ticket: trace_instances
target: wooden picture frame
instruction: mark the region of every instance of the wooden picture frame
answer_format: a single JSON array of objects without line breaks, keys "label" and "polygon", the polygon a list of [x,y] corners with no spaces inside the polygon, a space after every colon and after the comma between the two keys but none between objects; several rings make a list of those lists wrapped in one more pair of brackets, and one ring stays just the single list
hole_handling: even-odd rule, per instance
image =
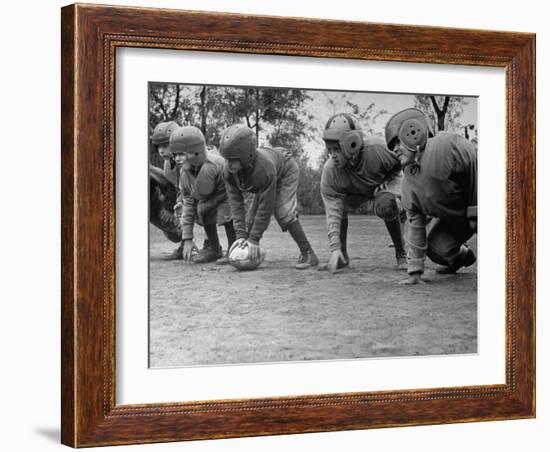
[{"label": "wooden picture frame", "polygon": [[[535,34],[364,23],[76,4],[62,8],[62,366],[62,443],[76,447],[189,440],[493,420],[530,418],[535,416]],[[506,69],[506,383],[498,385],[334,394],[200,402],[180,402],[123,406],[115,404],[115,124],[115,50],[119,47],[135,47],[321,57],[499,67]]]}]

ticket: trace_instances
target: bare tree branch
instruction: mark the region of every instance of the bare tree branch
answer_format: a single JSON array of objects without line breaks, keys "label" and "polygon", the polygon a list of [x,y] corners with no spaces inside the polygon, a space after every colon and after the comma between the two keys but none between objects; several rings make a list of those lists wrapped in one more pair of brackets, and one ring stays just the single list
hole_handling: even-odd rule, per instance
[{"label": "bare tree branch", "polygon": [[180,100],[180,96],[181,86],[178,84],[176,84],[176,97],[174,107],[171,114],[171,119],[173,120],[177,119],[177,112]]},{"label": "bare tree branch", "polygon": [[442,110],[444,114],[446,114],[450,99],[450,96],[446,96],[445,99],[444,104]]},{"label": "bare tree branch", "polygon": [[435,98],[436,97],[432,95],[430,96],[429,96],[437,115],[439,117],[441,113],[441,109],[439,107]]},{"label": "bare tree branch", "polygon": [[168,113],[165,108],[164,105],[163,101],[152,89],[151,94],[156,102],[163,113],[164,118],[162,119],[166,120],[169,118]]}]

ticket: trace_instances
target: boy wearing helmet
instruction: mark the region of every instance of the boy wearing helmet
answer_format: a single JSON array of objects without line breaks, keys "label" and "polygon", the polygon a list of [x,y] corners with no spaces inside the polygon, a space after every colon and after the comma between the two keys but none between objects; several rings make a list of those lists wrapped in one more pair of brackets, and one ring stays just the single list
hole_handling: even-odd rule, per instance
[{"label": "boy wearing helmet", "polygon": [[181,244],[172,253],[168,255],[166,259],[182,259],[183,245],[181,241],[181,227],[178,220],[181,215],[181,199],[178,188],[178,170],[169,148],[170,135],[180,127],[174,120],[157,124],[151,137],[152,142],[163,161],[163,170],[151,165],[149,169],[150,189],[150,222],[161,229],[169,240]]},{"label": "boy wearing helmet", "polygon": [[[295,269],[304,269],[317,266],[319,262],[303,230],[297,214],[297,192],[299,176],[299,169],[295,160],[280,148],[258,148],[255,132],[245,125],[236,124],[228,128],[223,132],[220,142],[220,152],[226,161],[224,175],[235,226],[237,240],[233,247],[248,245],[251,259],[256,260],[260,254],[259,242],[268,226],[271,216],[274,215],[282,231],[288,231],[300,249],[300,255]],[[255,198],[248,214],[249,226],[247,227],[245,208],[245,196],[251,192]]]},{"label": "boy wearing helmet", "polygon": [[[409,278],[400,282],[404,284],[416,284],[422,282],[421,276],[424,271],[425,254],[433,261],[443,266],[436,272],[447,274],[455,273],[458,269],[472,265],[476,260],[475,253],[464,244],[477,230],[477,151],[470,142],[458,134],[442,132],[435,137],[424,114],[419,110],[411,108],[402,111],[391,117],[386,126],[386,140],[388,147],[396,152],[404,169],[403,194],[403,202],[410,225],[408,237],[409,248],[408,259],[408,268]],[[430,231],[426,231],[427,217],[434,218]]]},{"label": "boy wearing helmet", "polygon": [[[185,126],[173,132],[170,138],[170,149],[180,170],[179,185],[183,202],[181,219],[183,248],[182,253],[184,261],[195,263],[204,263],[216,261],[219,265],[228,263],[227,255],[223,255],[218,236],[217,225],[224,225],[229,249],[235,240],[235,235],[223,177],[224,159],[211,151],[207,153],[205,139],[202,133],[197,127]],[[198,251],[193,239],[193,230],[195,222],[203,226],[207,237],[203,249]]]},{"label": "boy wearing helmet", "polygon": [[348,210],[356,209],[367,200],[374,199],[374,211],[384,221],[395,248],[396,258],[396,268],[405,267],[406,259],[401,221],[401,167],[396,155],[387,149],[382,139],[372,138],[364,139],[361,127],[355,117],[344,112],[333,116],[327,121],[323,135],[327,150],[330,157],[324,165],[322,172],[320,189],[325,208],[331,253],[327,267],[332,271],[350,265],[347,249]]},{"label": "boy wearing helmet", "polygon": [[165,176],[174,186],[178,186],[178,170],[169,147],[170,136],[175,130],[179,129],[179,125],[174,121],[167,122],[162,122],[157,125],[154,130],[151,139],[153,144],[156,148],[159,155],[163,160],[163,171]]}]

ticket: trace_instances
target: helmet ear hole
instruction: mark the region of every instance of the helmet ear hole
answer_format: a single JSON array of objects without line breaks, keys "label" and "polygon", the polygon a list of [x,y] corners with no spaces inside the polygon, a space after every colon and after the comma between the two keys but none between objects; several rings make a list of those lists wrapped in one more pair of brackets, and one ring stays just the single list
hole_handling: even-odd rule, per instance
[{"label": "helmet ear hole", "polygon": [[339,143],[341,150],[343,151],[347,158],[351,158],[355,156],[360,150],[363,144],[363,140],[361,132],[357,130],[353,130],[345,133]]},{"label": "helmet ear hole", "polygon": [[416,119],[407,119],[402,124],[398,134],[398,139],[404,147],[410,151],[414,152],[426,145],[429,131],[427,125]]}]

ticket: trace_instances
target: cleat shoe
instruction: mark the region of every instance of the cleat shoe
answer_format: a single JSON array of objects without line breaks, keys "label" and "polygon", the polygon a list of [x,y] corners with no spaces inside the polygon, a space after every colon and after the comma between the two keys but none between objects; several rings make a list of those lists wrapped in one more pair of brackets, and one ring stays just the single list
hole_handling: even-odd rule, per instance
[{"label": "cleat shoe", "polygon": [[223,254],[223,256],[216,260],[216,265],[228,265],[229,263],[229,251],[225,251],[227,252]]},{"label": "cleat shoe", "polygon": [[300,270],[318,266],[319,260],[313,250],[308,251],[304,252],[300,255],[297,263],[295,268]]},{"label": "cleat shoe", "polygon": [[456,274],[457,270],[463,267],[468,267],[472,265],[476,262],[476,257],[473,251],[468,248],[466,252],[462,253],[461,254],[452,265],[440,267],[436,269],[436,273],[441,274]]},{"label": "cleat shoe", "polygon": [[199,251],[196,255],[191,258],[191,262],[195,264],[202,264],[216,261],[224,256],[222,252],[221,247],[216,250],[209,246],[205,246],[204,248]]}]

